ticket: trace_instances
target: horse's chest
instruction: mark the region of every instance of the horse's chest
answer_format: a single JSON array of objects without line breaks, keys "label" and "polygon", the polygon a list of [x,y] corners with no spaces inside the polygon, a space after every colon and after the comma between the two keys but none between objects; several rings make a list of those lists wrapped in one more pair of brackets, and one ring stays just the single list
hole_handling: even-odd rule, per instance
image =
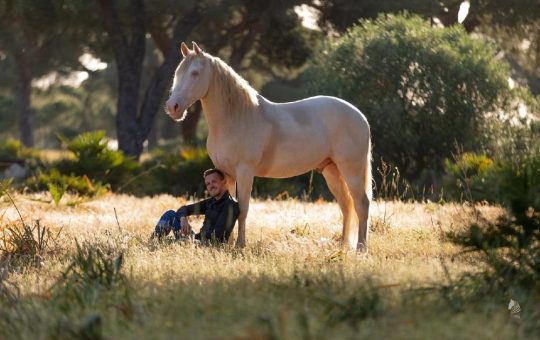
[{"label": "horse's chest", "polygon": [[231,156],[232,156],[231,152],[222,146],[220,147],[216,147],[208,144],[207,148],[209,156],[216,168],[229,173],[233,170],[231,160]]}]

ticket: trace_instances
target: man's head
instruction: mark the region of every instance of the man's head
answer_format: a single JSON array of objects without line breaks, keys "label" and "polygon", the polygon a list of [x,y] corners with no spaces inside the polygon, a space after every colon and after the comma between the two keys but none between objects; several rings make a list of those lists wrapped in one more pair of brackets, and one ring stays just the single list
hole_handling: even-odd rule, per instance
[{"label": "man's head", "polygon": [[226,181],[224,173],[218,169],[209,169],[204,172],[203,176],[205,181],[206,188],[211,197],[218,199],[220,199],[223,194],[227,189],[226,185]]}]

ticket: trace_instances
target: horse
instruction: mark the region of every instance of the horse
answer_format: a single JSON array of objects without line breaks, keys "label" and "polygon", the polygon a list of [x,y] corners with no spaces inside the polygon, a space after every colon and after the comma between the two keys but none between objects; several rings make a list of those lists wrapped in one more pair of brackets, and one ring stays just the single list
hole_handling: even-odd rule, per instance
[{"label": "horse", "polygon": [[208,126],[207,151],[214,165],[225,173],[229,193],[237,197],[240,210],[236,246],[245,247],[245,227],[254,177],[285,178],[299,175],[312,170],[320,171],[342,212],[343,222],[342,244],[358,251],[367,250],[369,208],[372,197],[370,128],[366,117],[350,103],[338,98],[326,96],[317,96],[287,103],[274,103],[263,97],[227,64],[219,58],[206,53],[194,41],[192,51],[183,41],[180,48],[183,57],[176,69],[169,97],[165,104],[168,115],[175,121],[181,121],[185,118],[187,110],[195,101],[200,100]]}]

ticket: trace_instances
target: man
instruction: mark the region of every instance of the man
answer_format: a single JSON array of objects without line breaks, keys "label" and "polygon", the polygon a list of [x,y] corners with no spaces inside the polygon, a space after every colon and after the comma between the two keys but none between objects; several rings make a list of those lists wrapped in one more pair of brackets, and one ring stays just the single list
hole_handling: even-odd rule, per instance
[{"label": "man", "polygon": [[[176,239],[193,235],[196,240],[207,241],[214,240],[218,242],[226,242],[232,231],[239,214],[239,208],[238,204],[231,196],[227,190],[225,177],[222,171],[218,169],[207,169],[203,175],[207,190],[211,198],[199,202],[194,204],[183,206],[175,212],[170,210],[163,214],[155,228],[152,238],[156,237],[161,238],[167,235],[172,229]],[[204,221],[199,233],[194,234],[187,218],[188,216],[205,214]]]}]

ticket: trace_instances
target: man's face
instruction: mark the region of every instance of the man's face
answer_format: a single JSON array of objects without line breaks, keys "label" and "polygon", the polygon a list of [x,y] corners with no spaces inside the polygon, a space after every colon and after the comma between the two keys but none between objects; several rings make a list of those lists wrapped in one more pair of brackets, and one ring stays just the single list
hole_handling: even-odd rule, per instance
[{"label": "man's face", "polygon": [[205,177],[205,183],[207,190],[211,197],[218,198],[226,191],[226,180],[221,178],[220,174],[216,173],[211,173]]}]

